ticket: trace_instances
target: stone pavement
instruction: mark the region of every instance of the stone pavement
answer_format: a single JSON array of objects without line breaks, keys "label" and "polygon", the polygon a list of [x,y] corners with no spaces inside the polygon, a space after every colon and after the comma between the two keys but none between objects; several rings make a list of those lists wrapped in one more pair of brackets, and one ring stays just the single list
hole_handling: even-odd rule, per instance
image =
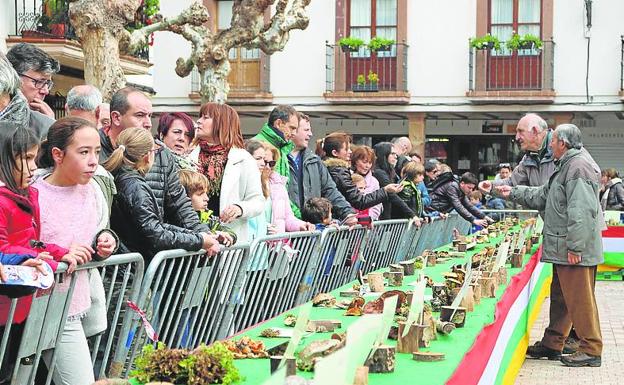
[{"label": "stone pavement", "polygon": [[[569,368],[556,361],[526,359],[516,379],[516,385],[556,385],[560,384],[573,385],[608,385],[623,384],[624,378],[624,281],[598,281],[596,285],[596,292],[600,317],[601,330],[604,344],[602,359],[602,366],[598,368]],[[533,327],[530,337],[530,345],[540,339],[548,322],[548,310],[549,302],[548,297],[544,302],[541,312]]]}]

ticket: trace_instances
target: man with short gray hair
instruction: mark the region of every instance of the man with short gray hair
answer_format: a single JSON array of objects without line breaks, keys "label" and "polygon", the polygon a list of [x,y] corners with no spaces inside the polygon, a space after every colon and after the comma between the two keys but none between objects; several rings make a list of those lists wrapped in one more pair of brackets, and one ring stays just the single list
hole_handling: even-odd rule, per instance
[{"label": "man with short gray hair", "polygon": [[17,124],[30,127],[40,139],[44,139],[47,135],[48,129],[55,121],[40,113],[29,108],[28,102],[20,90],[21,84],[20,78],[7,58],[0,51],[0,121],[17,123]]},{"label": "man with short gray hair", "polygon": [[[596,267],[604,261],[601,232],[605,224],[598,196],[600,188],[600,168],[588,152],[582,149],[581,131],[573,124],[558,125],[551,137],[550,145],[557,167],[547,183],[539,187],[501,185],[495,188],[499,194],[526,207],[544,212],[543,249],[541,262],[553,263],[553,276],[550,289],[550,321],[542,340],[529,347],[527,354],[534,358],[560,359],[564,365],[576,367],[580,366],[601,367],[602,339],[594,290]],[[573,324],[580,341],[578,351],[568,356],[561,356],[565,341]]]},{"label": "man with short gray hair", "polygon": [[102,94],[96,87],[89,85],[78,85],[69,90],[66,100],[65,109],[67,116],[79,117],[89,121],[96,125],[99,120],[100,110],[100,106],[102,103]]},{"label": "man with short gray hair", "polygon": [[30,108],[43,114],[52,119],[55,117],[54,112],[49,105],[44,102],[44,98],[48,95],[53,86],[52,75],[60,72],[60,66],[58,61],[36,46],[29,43],[19,43],[14,46],[8,51],[6,56],[21,79],[21,88],[22,92],[28,101]]}]

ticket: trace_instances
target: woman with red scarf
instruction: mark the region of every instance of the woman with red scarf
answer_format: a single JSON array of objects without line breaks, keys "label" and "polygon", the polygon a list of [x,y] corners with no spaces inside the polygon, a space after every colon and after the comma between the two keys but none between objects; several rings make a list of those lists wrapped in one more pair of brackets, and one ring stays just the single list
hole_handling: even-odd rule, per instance
[{"label": "woman with red scarf", "polygon": [[232,107],[225,104],[207,103],[200,108],[200,115],[195,135],[198,144],[191,154],[191,159],[198,164],[198,171],[206,176],[209,181],[209,199],[208,208],[219,215],[222,222],[230,227],[237,235],[239,242],[248,242],[248,219],[256,216],[263,212],[265,199],[263,195],[260,180],[260,173],[253,158],[244,148],[243,138],[240,128],[240,120],[237,113]]}]

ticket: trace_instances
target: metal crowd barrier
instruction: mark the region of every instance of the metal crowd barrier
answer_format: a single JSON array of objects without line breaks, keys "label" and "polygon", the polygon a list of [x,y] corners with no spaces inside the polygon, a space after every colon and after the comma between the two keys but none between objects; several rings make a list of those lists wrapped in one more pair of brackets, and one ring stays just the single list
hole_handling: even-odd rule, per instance
[{"label": "metal crowd barrier", "polygon": [[[112,355],[113,336],[117,331],[117,324],[122,306],[121,300],[130,289],[130,297],[138,295],[143,269],[143,260],[140,254],[131,254],[112,256],[103,262],[93,262],[77,267],[76,271],[69,276],[65,275],[67,264],[60,263],[55,274],[55,285],[49,289],[36,291],[32,296],[32,302],[27,319],[23,324],[12,325],[18,299],[12,299],[6,324],[3,331],[0,348],[0,361],[7,366],[2,368],[3,375],[6,371],[10,377],[2,379],[13,385],[35,384],[37,371],[43,360],[49,371],[44,383],[38,379],[38,383],[51,384],[56,361],[56,347],[61,339],[75,286],[79,274],[85,274],[89,282],[89,271],[100,268],[102,277],[108,276],[111,282],[120,283],[119,296],[112,296],[110,290],[105,297],[105,307],[112,321],[107,323],[106,331],[91,338],[92,363],[101,369],[98,373],[103,374]],[[11,328],[15,331],[23,328],[21,335],[15,335],[10,339]],[[129,288],[128,284],[133,273],[135,275]],[[120,267],[124,269],[123,275],[118,275]],[[16,349],[16,354],[12,353],[12,349]],[[9,373],[9,364],[13,366]]]},{"label": "metal crowd barrier", "polygon": [[292,308],[296,302],[298,292],[305,290],[305,285],[312,286],[311,277],[305,277],[310,265],[317,265],[319,261],[318,245],[321,235],[317,230],[313,232],[296,232],[273,235],[256,239],[251,245],[249,262],[247,266],[244,284],[242,288],[232,299],[237,305],[230,331],[235,332],[240,331]]},{"label": "metal crowd barrier", "polygon": [[509,216],[518,218],[520,220],[525,220],[530,218],[535,217],[540,213],[536,210],[531,210],[523,209],[519,210],[511,209],[498,210],[490,209],[483,209],[482,211],[487,215],[497,220],[504,220]]},{"label": "metal crowd barrier", "polygon": [[319,258],[317,264],[310,264],[309,271],[306,275],[306,281],[311,280],[312,284],[302,283],[302,289],[296,302],[300,304],[309,301],[316,293],[328,292],[345,284],[355,279],[358,267],[362,258],[362,253],[366,246],[369,230],[361,226],[350,229],[344,225],[341,229],[330,227],[326,228],[322,233],[318,250]]},{"label": "metal crowd barrier", "polygon": [[408,220],[390,220],[375,222],[368,238],[359,269],[365,274],[383,267],[386,267],[395,261],[402,243],[402,239],[408,228]]},{"label": "metal crowd barrier", "polygon": [[[240,289],[248,256],[248,245],[238,245],[223,249],[216,257],[206,257],[203,251],[189,252],[179,249],[159,252],[151,261],[146,271],[137,304],[140,309],[144,310],[155,331],[159,341],[170,347],[179,347],[194,348],[202,343],[207,344],[227,336],[223,326],[229,323],[236,304],[230,301],[231,296]],[[133,362],[143,345],[150,343],[143,324],[139,316],[133,313],[128,317],[130,321],[129,334],[121,335],[129,337],[124,340],[127,359],[116,360],[117,368],[117,375],[127,376]]]}]

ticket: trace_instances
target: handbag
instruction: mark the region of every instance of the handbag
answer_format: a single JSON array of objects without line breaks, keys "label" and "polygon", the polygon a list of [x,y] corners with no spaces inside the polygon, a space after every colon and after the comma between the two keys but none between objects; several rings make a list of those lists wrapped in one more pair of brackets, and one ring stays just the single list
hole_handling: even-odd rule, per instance
[{"label": "handbag", "polygon": [[106,302],[105,293],[102,280],[98,268],[88,269],[89,279],[89,284],[91,303],[90,307],[81,321],[86,338],[102,333],[107,329]]}]

